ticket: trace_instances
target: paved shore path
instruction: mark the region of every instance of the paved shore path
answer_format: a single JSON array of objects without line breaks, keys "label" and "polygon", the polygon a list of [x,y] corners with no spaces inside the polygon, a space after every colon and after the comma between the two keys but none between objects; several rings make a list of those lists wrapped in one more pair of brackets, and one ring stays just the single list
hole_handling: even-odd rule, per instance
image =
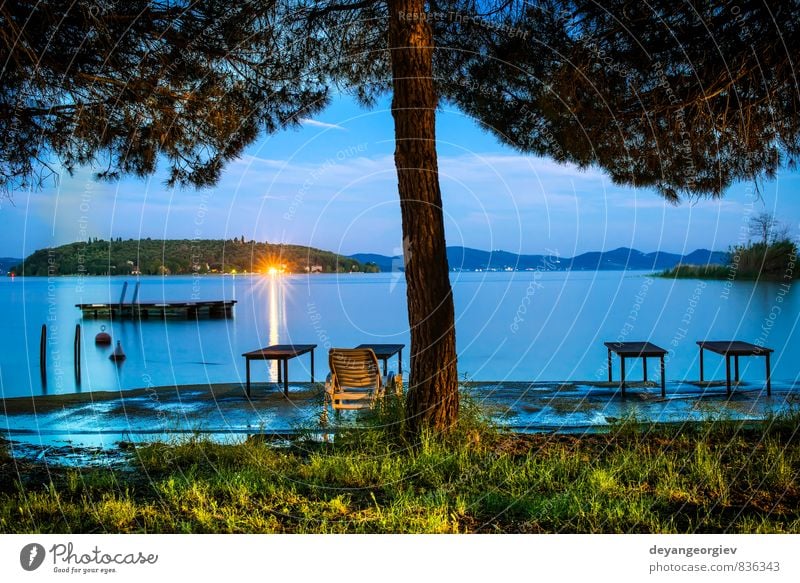
[{"label": "paved shore path", "polygon": [[[207,434],[216,438],[242,439],[252,434],[291,435],[303,431],[335,430],[338,424],[358,424],[358,413],[344,414],[339,420],[329,411],[326,425],[321,425],[323,406],[322,384],[292,383],[289,399],[284,396],[281,387],[273,383],[254,383],[252,398],[247,399],[241,383],[174,387],[155,387],[134,390],[0,399],[0,435],[10,440],[35,442],[41,444],[67,444],[112,447],[118,442],[172,439],[180,435]],[[561,382],[473,382],[462,385],[462,392],[472,398],[501,426],[513,431],[530,432],[538,431],[575,432],[601,430],[621,421],[634,418],[643,422],[678,423],[718,419],[762,419],[800,406],[800,387],[774,382],[772,396],[768,398],[761,383],[741,383],[729,398],[726,394],[724,381],[711,383],[668,382],[666,399],[661,397],[660,386],[631,383],[625,397],[620,397],[617,383]]]}]

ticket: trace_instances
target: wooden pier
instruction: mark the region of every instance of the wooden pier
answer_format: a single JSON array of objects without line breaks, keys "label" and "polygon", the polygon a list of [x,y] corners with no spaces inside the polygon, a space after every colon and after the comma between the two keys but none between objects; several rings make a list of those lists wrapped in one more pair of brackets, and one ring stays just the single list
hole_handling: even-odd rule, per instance
[{"label": "wooden pier", "polygon": [[157,318],[166,319],[183,319],[187,320],[200,319],[221,319],[233,317],[233,307],[237,300],[219,301],[174,302],[158,303],[143,302],[129,303],[109,303],[75,304],[82,312],[83,318],[106,319],[139,319],[144,320]]},{"label": "wooden pier", "polygon": [[184,302],[139,302],[138,298],[140,286],[140,282],[136,282],[131,302],[125,303],[128,286],[127,280],[123,286],[119,301],[114,303],[75,304],[81,310],[83,318],[106,319],[134,319],[145,320],[153,318],[194,320],[199,319],[224,319],[233,317],[233,307],[237,300],[194,301]]}]

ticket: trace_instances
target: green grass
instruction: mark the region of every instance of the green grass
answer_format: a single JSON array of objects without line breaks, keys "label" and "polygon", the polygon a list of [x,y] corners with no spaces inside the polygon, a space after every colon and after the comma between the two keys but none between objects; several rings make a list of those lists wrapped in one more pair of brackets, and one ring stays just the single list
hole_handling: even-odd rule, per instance
[{"label": "green grass", "polygon": [[731,276],[732,271],[730,266],[722,265],[702,265],[680,264],[672,268],[664,271],[659,274],[660,277],[681,279],[726,279]]},{"label": "green grass", "polygon": [[3,438],[0,438],[0,464],[4,464],[12,461],[8,444]]},{"label": "green grass", "polygon": [[366,428],[342,433],[332,444],[301,439],[283,448],[253,440],[237,445],[225,445],[194,438],[179,443],[143,445],[132,451],[131,470],[48,468],[31,465],[19,476],[7,462],[0,476],[0,532],[279,532],[318,533],[599,532],[800,532],[800,415],[777,418],[761,424],[719,422],[675,428],[620,424],[607,434],[580,436],[558,435],[512,435],[495,432],[468,402],[460,425],[444,440],[425,436],[416,444],[405,443],[396,405],[368,420]]}]

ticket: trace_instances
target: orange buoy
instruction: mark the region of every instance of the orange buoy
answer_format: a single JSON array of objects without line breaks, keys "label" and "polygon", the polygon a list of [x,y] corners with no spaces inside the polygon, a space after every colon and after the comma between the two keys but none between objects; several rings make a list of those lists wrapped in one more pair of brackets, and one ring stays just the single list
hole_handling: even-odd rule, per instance
[{"label": "orange buoy", "polygon": [[125,360],[126,356],[121,346],[120,341],[118,341],[116,346],[113,352],[109,357],[112,361],[119,362]]},{"label": "orange buoy", "polygon": [[110,345],[112,341],[111,336],[105,332],[105,326],[101,326],[101,332],[95,336],[95,343],[98,345]]}]

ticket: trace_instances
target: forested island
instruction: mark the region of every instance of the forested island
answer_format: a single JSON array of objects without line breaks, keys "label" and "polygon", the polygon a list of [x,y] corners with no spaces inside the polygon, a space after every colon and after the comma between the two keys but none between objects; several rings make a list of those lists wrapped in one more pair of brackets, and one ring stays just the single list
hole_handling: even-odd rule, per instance
[{"label": "forested island", "polygon": [[662,272],[660,276],[671,278],[683,278],[743,280],[791,281],[800,278],[800,270],[796,269],[798,249],[788,225],[778,221],[771,213],[762,212],[750,218],[749,231],[754,239],[732,246],[727,254],[725,264],[717,265],[709,263],[697,264],[683,262]]},{"label": "forested island", "polygon": [[800,278],[800,270],[796,269],[797,253],[797,247],[792,241],[782,240],[767,244],[757,243],[735,246],[729,253],[729,259],[727,265],[719,265],[707,264],[703,265],[681,264],[662,272],[660,276],[671,278],[746,280],[789,281]]},{"label": "forested island", "polygon": [[59,275],[148,275],[232,273],[301,273],[376,272],[380,270],[375,264],[365,263],[331,252],[304,246],[275,244],[264,242],[248,241],[243,237],[225,240],[204,240],[114,239],[110,241],[94,238],[89,240],[36,251],[15,267],[9,270],[17,275],[36,276]]}]

